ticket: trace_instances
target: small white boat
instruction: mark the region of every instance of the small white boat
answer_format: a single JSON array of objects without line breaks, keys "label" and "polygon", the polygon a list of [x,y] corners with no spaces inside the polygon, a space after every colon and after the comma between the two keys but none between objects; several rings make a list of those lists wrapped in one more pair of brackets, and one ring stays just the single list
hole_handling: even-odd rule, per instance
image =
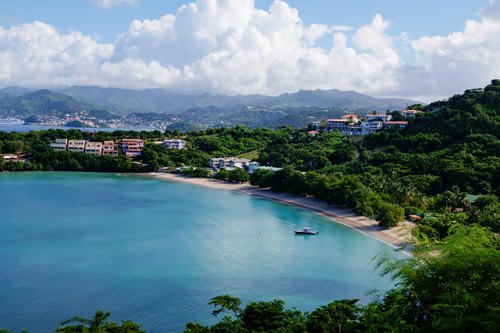
[{"label": "small white boat", "polygon": [[294,230],[295,234],[315,235],[319,234],[319,232],[311,229],[310,227],[305,227],[301,230]]}]

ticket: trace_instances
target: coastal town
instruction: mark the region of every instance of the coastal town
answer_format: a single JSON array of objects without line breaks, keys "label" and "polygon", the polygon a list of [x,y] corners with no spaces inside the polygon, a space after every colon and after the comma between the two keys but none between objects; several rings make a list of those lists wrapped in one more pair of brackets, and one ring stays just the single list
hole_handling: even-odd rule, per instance
[{"label": "coastal town", "polygon": [[[382,129],[402,129],[409,125],[407,121],[414,118],[423,111],[410,109],[411,110],[396,111],[403,120],[392,120],[394,112],[391,114],[384,114],[376,113],[368,114],[363,117],[352,113],[346,114],[339,118],[329,119],[313,122],[308,126],[315,129],[307,131],[307,135],[317,135],[321,132],[339,132],[344,135],[349,136],[365,136],[376,132]],[[140,158],[143,149],[146,143],[150,143],[163,146],[166,149],[178,150],[189,149],[190,146],[187,140],[177,138],[173,138],[161,140],[155,140],[148,142],[142,139],[132,138],[123,138],[117,142],[109,140],[100,142],[91,140],[76,140],[57,138],[49,145],[55,151],[66,151],[96,156],[116,156],[122,154],[130,158]],[[281,168],[275,167],[268,165],[260,165],[260,163],[249,159],[233,157],[215,157],[208,160],[206,168],[211,172],[216,172],[222,169],[231,171],[237,168],[246,169],[250,175],[258,169],[273,171],[281,170]],[[21,161],[22,157],[10,154],[7,158],[12,160]],[[160,171],[169,170],[166,168],[159,168]],[[177,170],[185,169],[187,167],[182,167]]]}]

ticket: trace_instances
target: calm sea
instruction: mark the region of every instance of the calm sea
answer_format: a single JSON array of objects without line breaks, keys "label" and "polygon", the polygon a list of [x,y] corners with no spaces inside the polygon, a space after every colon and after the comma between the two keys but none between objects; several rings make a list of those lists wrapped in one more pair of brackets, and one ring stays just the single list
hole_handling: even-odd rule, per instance
[{"label": "calm sea", "polygon": [[[368,299],[366,293],[374,289],[386,290],[393,285],[389,280],[378,276],[371,259],[377,254],[388,252],[401,257],[388,246],[349,228],[303,210],[286,205],[242,194],[137,176],[83,173],[6,173],[0,174],[0,297],[0,327],[19,332],[24,328],[32,333],[53,331],[63,320],[76,316],[92,316],[96,309],[111,311],[113,321],[128,319],[142,323],[149,332],[181,332],[188,321],[213,323],[212,308],[206,304],[214,295],[229,294],[239,297],[244,301],[282,299],[290,306],[306,311],[339,298],[361,298],[365,303]],[[319,236],[294,236],[293,229],[309,226],[320,231]]]},{"label": "calm sea", "polygon": [[150,131],[154,130],[150,128],[135,128],[131,129],[121,128],[73,128],[61,126],[55,126],[33,125],[27,125],[16,123],[10,123],[6,121],[2,121],[0,118],[0,131],[9,132],[24,132],[45,130],[52,129],[62,129],[64,130],[75,129],[88,132],[94,132],[103,131],[110,132],[118,130],[126,130],[143,131],[141,130]]}]

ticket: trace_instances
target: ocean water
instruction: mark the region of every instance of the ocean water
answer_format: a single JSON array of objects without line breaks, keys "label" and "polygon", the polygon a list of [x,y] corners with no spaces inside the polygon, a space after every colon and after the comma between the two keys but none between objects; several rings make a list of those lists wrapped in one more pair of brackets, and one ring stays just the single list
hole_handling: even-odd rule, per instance
[{"label": "ocean water", "polygon": [[3,120],[3,122],[0,118],[0,131],[9,132],[24,132],[45,130],[52,129],[61,129],[65,130],[74,129],[79,130],[85,132],[97,132],[101,131],[108,132],[112,132],[118,130],[128,130],[141,131],[143,130],[148,131],[152,131],[155,129],[147,128],[134,128],[130,129],[124,128],[74,128],[62,126],[54,126],[40,125],[28,124],[26,125],[18,123],[14,123]]},{"label": "ocean water", "polygon": [[[309,311],[332,300],[344,298],[360,298],[364,303],[370,299],[366,292],[391,288],[394,283],[377,275],[372,258],[377,254],[390,253],[397,257],[403,257],[387,245],[344,226],[298,208],[238,193],[131,175],[80,173],[0,173],[0,327],[16,332],[26,329],[33,333],[53,331],[61,322],[76,315],[91,317],[97,309],[112,311],[111,320],[117,321],[129,319],[141,323],[148,332],[181,332],[188,321],[213,323],[212,308],[207,302],[216,295],[228,294],[239,297],[244,301],[284,299],[287,306]],[[318,236],[295,236],[292,230],[309,226],[321,232]]]}]

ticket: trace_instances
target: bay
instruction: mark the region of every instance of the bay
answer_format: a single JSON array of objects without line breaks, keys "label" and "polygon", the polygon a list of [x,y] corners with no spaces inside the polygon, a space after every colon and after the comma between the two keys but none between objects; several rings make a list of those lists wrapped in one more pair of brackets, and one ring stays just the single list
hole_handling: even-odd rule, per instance
[{"label": "bay", "polygon": [[74,128],[62,126],[55,126],[41,125],[27,124],[7,122],[0,122],[0,131],[9,132],[23,132],[38,131],[52,129],[59,129],[68,130],[72,129],[79,130],[85,132],[97,132],[102,131],[107,132],[111,132],[119,130],[130,131],[128,130],[137,131],[152,131],[155,129],[147,128],[91,128],[87,127],[81,128]]},{"label": "bay", "polygon": [[[112,311],[111,320],[118,321],[128,319],[141,323],[148,332],[181,332],[188,321],[213,323],[212,308],[206,304],[213,297],[224,294],[240,297],[244,301],[283,299],[287,306],[309,311],[332,300],[344,298],[358,298],[365,303],[371,298],[366,293],[375,289],[386,290],[394,285],[389,279],[380,277],[374,268],[372,257],[386,252],[398,258],[403,256],[389,246],[354,230],[307,211],[279,203],[238,193],[131,175],[81,173],[30,172],[0,174],[0,286],[0,327],[15,331],[28,330],[33,333],[53,331],[62,321],[76,315],[91,317],[97,309]],[[292,231],[307,225],[320,232],[319,236],[295,236]]]}]

